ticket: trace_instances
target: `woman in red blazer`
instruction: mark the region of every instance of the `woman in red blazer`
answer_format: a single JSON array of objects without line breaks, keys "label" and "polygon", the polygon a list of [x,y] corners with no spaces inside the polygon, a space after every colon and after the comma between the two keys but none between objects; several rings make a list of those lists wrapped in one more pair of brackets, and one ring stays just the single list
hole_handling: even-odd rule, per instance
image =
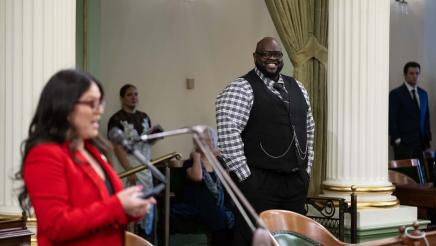
[{"label": "woman in red blazer", "polygon": [[156,202],[153,198],[146,200],[140,198],[142,191],[140,186],[131,187],[123,190],[121,181],[106,160],[104,154],[108,146],[98,135],[99,121],[104,109],[103,91],[99,82],[91,75],[73,70],[62,70],[54,75],[48,82],[42,91],[36,111],[29,128],[29,135],[23,144],[23,160],[21,168],[17,176],[24,179],[24,187],[19,196],[19,201],[22,208],[27,212],[33,206],[37,220],[37,231],[38,245],[42,246],[49,245],[123,245],[125,225],[130,221],[138,219],[145,215],[150,205]]}]

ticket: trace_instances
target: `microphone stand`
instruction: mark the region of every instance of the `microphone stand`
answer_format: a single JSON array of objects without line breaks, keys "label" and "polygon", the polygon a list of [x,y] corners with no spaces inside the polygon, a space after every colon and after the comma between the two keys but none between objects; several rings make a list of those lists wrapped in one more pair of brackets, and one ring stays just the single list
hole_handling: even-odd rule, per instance
[{"label": "microphone stand", "polygon": [[[176,152],[172,152],[158,158],[150,161],[150,164],[154,166],[162,162],[164,162],[173,158],[175,158],[178,160],[180,160],[182,158],[181,154],[180,154]],[[142,164],[135,166],[128,170],[121,172],[118,173],[118,175],[121,179],[136,173],[143,170],[147,168],[147,166],[143,164]]]},{"label": "microphone stand", "polygon": [[165,176],[153,165],[152,165],[150,161],[146,159],[144,155],[136,148],[135,147],[133,143],[130,143],[126,141],[126,142],[121,143],[121,144],[128,153],[133,155],[138,161],[146,166],[150,170],[152,174],[164,184],[166,184]]},{"label": "microphone stand", "polygon": [[[185,134],[189,133],[193,135],[194,140],[204,154],[207,159],[212,165],[212,166],[227,192],[243,217],[245,221],[253,232],[258,228],[266,230],[273,244],[279,246],[279,244],[268,230],[267,230],[265,225],[258,215],[255,210],[248,201],[233,181],[227,172],[221,165],[204,139],[207,126],[197,125],[190,128],[189,127],[174,130],[166,131],[159,133],[147,135],[143,135],[139,138],[143,141],[146,141],[164,137]],[[250,218],[249,215],[251,216],[256,224],[256,226]]]}]

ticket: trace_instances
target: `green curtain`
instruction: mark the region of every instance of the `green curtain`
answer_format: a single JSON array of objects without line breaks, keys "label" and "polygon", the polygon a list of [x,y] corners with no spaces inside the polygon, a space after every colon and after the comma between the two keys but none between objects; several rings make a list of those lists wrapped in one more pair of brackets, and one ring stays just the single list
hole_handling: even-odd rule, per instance
[{"label": "green curtain", "polygon": [[320,194],[322,181],[325,179],[326,167],[326,155],[327,93],[326,87],[327,77],[327,50],[328,28],[328,0],[265,0],[268,9],[284,47],[294,67],[294,77],[303,83],[308,91],[311,99],[311,104],[316,124],[315,141],[315,158],[312,170],[312,177],[309,192],[310,195]]}]

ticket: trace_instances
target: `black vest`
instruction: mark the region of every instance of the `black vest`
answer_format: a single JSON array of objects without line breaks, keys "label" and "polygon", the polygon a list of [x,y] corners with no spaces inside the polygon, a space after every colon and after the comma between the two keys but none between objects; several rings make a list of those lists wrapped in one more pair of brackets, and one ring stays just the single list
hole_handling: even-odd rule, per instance
[{"label": "black vest", "polygon": [[285,85],[290,97],[290,113],[287,109],[284,103],[279,97],[269,90],[265,84],[258,76],[253,69],[246,75],[242,77],[250,83],[252,88],[254,99],[247,124],[241,135],[244,146],[244,150],[248,165],[255,168],[266,169],[287,173],[292,172],[295,168],[306,169],[308,154],[306,151],[306,156],[302,155],[303,159],[297,154],[295,142],[290,145],[293,138],[292,124],[294,125],[300,148],[303,152],[307,150],[306,146],[307,142],[307,116],[308,106],[301,90],[296,81],[291,77],[282,75]]}]

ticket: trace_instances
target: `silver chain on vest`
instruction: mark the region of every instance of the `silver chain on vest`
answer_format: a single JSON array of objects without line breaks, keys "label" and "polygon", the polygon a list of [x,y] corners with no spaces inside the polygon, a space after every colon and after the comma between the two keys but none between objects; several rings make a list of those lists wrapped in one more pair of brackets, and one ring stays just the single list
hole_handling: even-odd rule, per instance
[{"label": "silver chain on vest", "polygon": [[307,151],[308,147],[306,142],[305,150],[303,151],[301,150],[299,142],[297,136],[296,138],[296,133],[294,125],[292,125],[293,131],[293,137],[289,145],[285,151],[281,154],[277,156],[275,156],[267,152],[264,148],[262,144],[262,142],[260,142],[260,147],[263,152],[269,157],[275,159],[281,158],[285,156],[290,150],[295,140],[295,146],[297,150],[297,153],[299,157],[301,160],[305,160],[307,157]]}]

